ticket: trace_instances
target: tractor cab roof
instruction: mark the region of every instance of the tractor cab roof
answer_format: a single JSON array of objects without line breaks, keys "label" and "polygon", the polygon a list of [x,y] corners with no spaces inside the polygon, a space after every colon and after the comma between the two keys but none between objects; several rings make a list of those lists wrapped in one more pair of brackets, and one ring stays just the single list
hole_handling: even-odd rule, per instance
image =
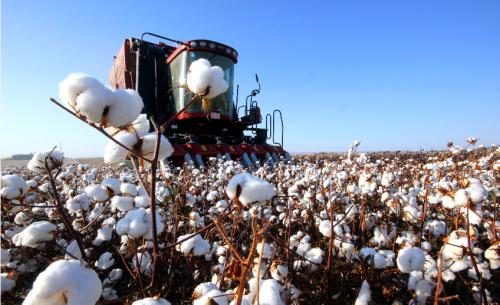
[{"label": "tractor cab roof", "polygon": [[231,59],[237,64],[238,55],[237,51],[233,48],[224,44],[217,42],[205,39],[199,39],[197,40],[189,40],[178,46],[176,50],[171,54],[170,54],[168,58],[168,62],[172,61],[178,54],[186,50],[189,51],[202,51],[214,53],[225,56]]}]

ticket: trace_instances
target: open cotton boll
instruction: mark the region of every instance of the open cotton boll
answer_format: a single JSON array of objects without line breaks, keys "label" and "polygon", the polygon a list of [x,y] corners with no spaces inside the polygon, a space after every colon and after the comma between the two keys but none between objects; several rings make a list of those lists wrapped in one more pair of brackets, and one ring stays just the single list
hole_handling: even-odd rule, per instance
[{"label": "open cotton boll", "polygon": [[132,305],[171,305],[171,303],[165,299],[161,298],[146,298],[138,300],[137,300],[132,303]]},{"label": "open cotton boll", "polygon": [[362,284],[361,288],[358,294],[357,298],[355,302],[355,305],[368,305],[371,299],[371,292],[369,283],[365,280],[364,280]]},{"label": "open cotton boll", "polygon": [[262,258],[266,259],[270,259],[274,254],[275,250],[273,246],[267,243],[265,243],[262,245],[259,243],[257,247],[257,253],[260,255],[258,256],[262,255]]},{"label": "open cotton boll", "polygon": [[67,103],[73,110],[76,106],[77,101],[77,97],[83,92],[91,88],[96,87],[103,86],[98,80],[87,75],[82,73],[71,73],[62,81],[58,85],[59,91],[59,95],[63,101]]},{"label": "open cotton boll", "polygon": [[[134,238],[138,238],[143,236],[147,239],[152,239],[151,216],[150,211],[143,208],[128,211],[124,218],[118,221],[116,225],[116,230],[117,234],[122,235],[126,234]],[[164,225],[159,214],[158,209],[156,212],[156,221],[157,233],[158,235],[162,233],[164,229]]]},{"label": "open cotton boll", "polygon": [[426,303],[427,298],[429,298],[432,294],[433,287],[429,281],[428,283],[428,281],[424,279],[419,281],[416,285],[415,289],[415,293],[417,298],[417,304],[420,305],[425,305]]},{"label": "open cotton boll", "polygon": [[112,238],[112,234],[113,230],[112,227],[106,226],[107,227],[103,227],[98,230],[96,238],[92,241],[92,244],[95,246],[99,246],[105,241],[110,241]]},{"label": "open cotton boll", "polygon": [[138,92],[132,89],[117,89],[113,91],[114,102],[110,106],[107,114],[107,122],[112,126],[118,128],[128,125],[135,120],[139,116],[141,111],[144,107],[142,99]]},{"label": "open cotton boll", "polygon": [[494,244],[487,249],[484,254],[485,258],[489,260],[490,264],[490,268],[493,270],[498,269],[500,266],[500,243],[496,242],[498,243]]},{"label": "open cotton boll", "polygon": [[193,292],[192,296],[196,299],[202,296],[207,294],[208,292],[212,290],[217,289],[217,287],[214,283],[210,282],[204,282],[206,283],[202,283],[196,286]]},{"label": "open cotton boll", "polygon": [[84,190],[88,197],[97,202],[103,202],[109,199],[109,195],[105,188],[101,185],[88,185]]},{"label": "open cotton boll", "polygon": [[[150,133],[142,138],[141,153],[142,156],[148,159],[153,159],[157,140],[157,136],[156,133]],[[162,134],[160,138],[160,146],[158,152],[158,160],[162,160],[171,156],[173,152],[173,148],[171,144],[167,138]]]},{"label": "open cotton boll", "polygon": [[25,305],[94,305],[100,297],[102,292],[102,284],[98,276],[94,270],[86,268],[78,260],[60,260],[51,264],[42,272],[38,276],[34,282],[33,287],[22,304]]},{"label": "open cotton boll", "polygon": [[76,212],[89,209],[90,205],[90,199],[85,192],[74,197],[69,199],[66,203],[66,207],[69,211],[74,212]]},{"label": "open cotton boll", "polygon": [[466,190],[462,189],[461,189],[457,191],[454,196],[455,207],[462,207],[467,206],[468,200],[468,195]]},{"label": "open cotton boll", "polygon": [[204,295],[199,298],[194,300],[192,305],[205,305],[209,304],[220,305],[228,305],[228,301],[225,293],[222,292],[217,289],[213,289],[209,291]]},{"label": "open cotton boll", "polygon": [[12,200],[13,199],[19,198],[25,195],[28,191],[28,187],[25,181],[22,177],[15,175],[2,175],[1,182],[1,189],[0,191],[2,199]]},{"label": "open cotton boll", "polygon": [[53,224],[47,221],[39,221],[33,223],[19,233],[13,236],[12,240],[16,246],[25,246],[33,248],[37,248],[44,242],[52,240],[54,236],[54,232],[56,231],[57,227]]},{"label": "open cotton boll", "polygon": [[102,180],[101,185],[105,186],[107,188],[105,189],[111,190],[114,195],[119,194],[121,189],[121,182],[119,179],[113,178],[106,178]]},{"label": "open cotton boll", "polygon": [[114,103],[114,97],[112,91],[106,87],[105,88],[102,84],[99,86],[92,87],[86,90],[79,94],[76,100],[76,105],[74,108],[77,113],[84,116],[88,120],[92,122],[98,123],[102,123],[109,111],[109,107]]},{"label": "open cotton boll", "polygon": [[111,252],[105,252],[99,257],[98,261],[95,262],[95,265],[98,269],[103,270],[109,269],[114,263],[115,261]]},{"label": "open cotton boll", "polygon": [[144,136],[149,133],[150,127],[150,123],[148,119],[146,114],[140,114],[130,125],[135,131],[138,137],[140,138]]},{"label": "open cotton boll", "polygon": [[202,95],[206,95],[207,88],[210,84],[212,72],[210,63],[207,59],[201,58],[191,63],[187,73],[187,78],[186,78],[188,89],[195,94]]},{"label": "open cotton boll", "polygon": [[278,283],[275,279],[268,279],[263,281],[260,287],[259,296],[259,300],[258,300],[261,305],[283,305],[285,304],[281,296],[284,290],[283,286]]},{"label": "open cotton boll", "polygon": [[488,196],[488,192],[486,189],[478,179],[472,179],[472,178],[468,180],[470,184],[466,189],[472,202],[476,204],[480,203]]},{"label": "open cotton boll", "polygon": [[456,206],[455,200],[451,197],[447,195],[441,197],[442,205],[446,208],[450,209],[454,209]]},{"label": "open cotton boll", "polygon": [[2,267],[8,265],[10,261],[10,254],[8,250],[4,248],[1,248],[1,256],[0,254],[1,260],[1,265]]},{"label": "open cotton boll", "polygon": [[134,202],[134,198],[122,196],[113,196],[111,200],[111,204],[112,210],[118,210],[124,212],[131,210],[135,207]]},{"label": "open cotton boll", "polygon": [[198,234],[191,238],[192,234],[186,234],[178,237],[177,242],[182,242],[176,249],[186,255],[191,253],[195,256],[199,256],[204,255],[210,253],[210,246],[209,242],[203,239],[200,234]]},{"label": "open cotton boll", "polygon": [[328,220],[322,220],[319,226],[319,230],[322,235],[326,237],[330,237],[331,235],[331,222]]},{"label": "open cotton boll", "polygon": [[285,280],[288,274],[288,266],[285,264],[280,264],[279,261],[274,261],[271,266],[270,270],[271,272],[271,276],[276,280],[281,281]]},{"label": "open cotton boll", "polygon": [[35,153],[32,158],[27,164],[27,168],[32,171],[41,174],[47,173],[47,169],[52,170],[59,167],[63,165],[64,161],[64,156],[62,152],[58,151],[54,151],[48,152],[43,153],[39,152]]},{"label": "open cotton boll", "polygon": [[415,247],[406,247],[408,248],[401,249],[398,254],[397,259],[397,265],[399,270],[403,273],[409,273],[412,271],[420,271],[423,269],[425,261],[425,254],[423,250],[419,248]]},{"label": "open cotton boll", "polygon": [[239,198],[239,201],[245,205],[247,205],[251,203],[264,201],[272,198],[276,195],[276,191],[273,185],[248,173],[244,172],[232,177],[228,184],[226,191],[227,195],[232,199]]},{"label": "open cotton boll", "polygon": [[[110,140],[107,144],[105,148],[104,155],[104,163],[114,163],[119,162],[125,160],[129,152],[124,148],[113,141]],[[114,139],[128,148],[131,149],[137,144],[138,140],[136,135],[127,131],[122,131],[113,136]]]},{"label": "open cotton boll", "polygon": [[210,83],[208,93],[206,93],[205,98],[210,99],[214,98],[223,93],[227,91],[228,87],[228,84],[224,78],[224,71],[218,66],[211,67]]},{"label": "open cotton boll", "polygon": [[120,190],[122,194],[134,197],[138,194],[138,189],[137,185],[130,183],[124,183],[120,185]]}]

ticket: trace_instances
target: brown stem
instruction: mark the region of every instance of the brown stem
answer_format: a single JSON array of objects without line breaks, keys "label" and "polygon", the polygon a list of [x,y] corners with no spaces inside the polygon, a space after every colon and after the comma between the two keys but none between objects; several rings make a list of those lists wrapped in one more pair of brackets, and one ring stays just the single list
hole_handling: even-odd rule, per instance
[{"label": "brown stem", "polygon": [[64,209],[58,192],[56,188],[55,181],[49,168],[48,163],[48,158],[52,152],[55,148],[45,157],[44,164],[48,175],[49,181],[53,191],[51,194],[56,202],[56,208],[59,214],[62,219],[63,223],[72,239],[76,240],[78,246],[81,253],[83,259],[87,261],[87,258],[80,235],[75,231],[71,223],[69,218]]}]

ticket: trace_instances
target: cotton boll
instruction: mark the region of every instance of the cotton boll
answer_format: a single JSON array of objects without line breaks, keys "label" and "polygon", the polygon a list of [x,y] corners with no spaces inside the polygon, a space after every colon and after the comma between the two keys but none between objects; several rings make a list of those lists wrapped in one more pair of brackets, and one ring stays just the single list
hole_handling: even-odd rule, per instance
[{"label": "cotton boll", "polygon": [[408,290],[413,291],[411,290],[415,290],[416,285],[419,281],[423,279],[423,272],[421,271],[412,271],[411,270],[410,275],[408,282]]},{"label": "cotton boll", "polygon": [[417,304],[425,305],[426,303],[427,298],[428,298],[432,295],[432,291],[433,287],[432,286],[428,281],[424,280],[420,280],[416,285],[415,289],[415,293],[417,298]]},{"label": "cotton boll", "polygon": [[84,116],[88,120],[92,122],[99,123],[103,123],[103,120],[109,110],[109,108],[114,102],[114,97],[112,91],[105,87],[101,83],[101,86],[92,87],[86,90],[79,94],[76,100],[76,105],[74,108],[77,113]]},{"label": "cotton boll", "polygon": [[145,208],[149,206],[150,202],[148,197],[146,196],[137,196],[134,198],[135,206],[138,208],[142,207]]},{"label": "cotton boll", "polygon": [[475,204],[481,203],[488,195],[488,193],[485,188],[478,179],[469,179],[470,184],[468,188],[466,189],[472,202]]},{"label": "cotton boll", "polygon": [[400,250],[398,254],[397,261],[397,265],[399,269],[402,273],[409,273],[412,271],[422,271],[425,261],[425,253],[419,248],[413,247],[409,247]]},{"label": "cotton boll", "polygon": [[264,243],[262,246],[259,242],[259,244],[257,247],[257,253],[260,255],[258,256],[262,255],[262,258],[266,259],[270,259],[274,254],[275,250],[273,246],[267,243]]},{"label": "cotton boll", "polygon": [[59,95],[63,101],[65,101],[70,107],[74,109],[77,103],[77,97],[83,92],[91,88],[103,86],[98,80],[87,75],[82,73],[72,73],[67,76],[64,80],[59,83]]},{"label": "cotton boll", "polygon": [[196,286],[196,287],[193,292],[192,296],[196,299],[201,297],[201,296],[205,295],[210,291],[216,289],[217,289],[217,287],[214,283],[210,282],[205,282],[207,283],[202,283]]},{"label": "cotton boll", "polygon": [[107,287],[102,290],[102,297],[103,299],[108,301],[109,300],[114,300],[118,298],[117,291],[114,289],[110,287]]},{"label": "cotton boll", "polygon": [[47,172],[47,167],[51,171],[54,169],[58,168],[63,165],[64,161],[64,157],[62,152],[58,151],[47,152],[43,153],[39,152],[35,153],[32,158],[27,165],[27,168],[32,171],[38,173],[43,174]]},{"label": "cotton boll", "polygon": [[284,301],[282,300],[281,295],[284,289],[276,280],[272,279],[267,279],[262,282],[259,293],[259,303],[262,305],[284,305]]},{"label": "cotton boll", "polygon": [[100,297],[102,292],[102,284],[96,272],[83,266],[80,261],[74,260],[60,260],[51,264],[42,272],[38,276],[34,282],[33,287],[22,304],[25,305],[65,305],[69,304],[88,305],[92,305],[96,303]]},{"label": "cotton boll", "polygon": [[56,231],[57,227],[53,224],[47,221],[39,221],[33,223],[26,228],[21,232],[13,236],[12,240],[16,246],[25,246],[33,248],[40,247],[41,243],[52,240],[54,236],[54,232]]},{"label": "cotton boll", "polygon": [[33,221],[33,217],[29,214],[25,212],[21,212],[17,213],[14,219],[14,223],[18,225],[27,226]]},{"label": "cotton boll", "polygon": [[181,242],[180,246],[176,248],[179,251],[186,255],[191,253],[195,256],[200,256],[208,254],[210,251],[210,245],[207,241],[202,238],[200,234],[198,234],[194,237],[190,238],[192,234],[186,234],[178,237],[177,242]]},{"label": "cotton boll", "polygon": [[113,91],[114,97],[114,102],[109,106],[109,110],[107,116],[107,120],[110,125],[117,128],[125,126],[134,121],[139,115],[144,106],[142,99],[136,90],[129,89],[117,89]]},{"label": "cotton boll", "polygon": [[87,195],[93,200],[97,202],[103,202],[109,199],[109,195],[105,189],[100,185],[89,185],[91,186],[87,186],[84,190]]},{"label": "cotton boll", "polygon": [[442,204],[445,208],[452,209],[456,207],[456,204],[453,198],[447,195],[441,197]]},{"label": "cotton boll", "polygon": [[500,243],[496,242],[498,243],[494,244],[488,248],[485,252],[485,258],[489,260],[491,269],[494,270],[498,269],[500,266]]},{"label": "cotton boll", "polygon": [[121,196],[113,196],[111,200],[111,206],[113,210],[118,210],[124,212],[128,211],[134,208],[134,198],[127,197]]},{"label": "cotton boll", "polygon": [[148,297],[150,298],[146,298],[134,301],[132,304],[133,305],[171,305],[171,303],[165,299],[161,298],[152,298]]},{"label": "cotton boll", "polygon": [[[110,140],[105,148],[104,155],[104,163],[114,163],[119,162],[125,160],[129,152],[124,148],[113,141]],[[137,136],[134,134],[126,131],[122,131],[113,136],[114,139],[128,148],[131,149],[137,144],[138,140]]]},{"label": "cotton boll", "polygon": [[[141,155],[146,158],[151,160],[154,156],[157,139],[156,133],[150,133],[142,138]],[[167,138],[162,134],[160,138],[160,145],[158,153],[158,160],[162,160],[171,156],[173,152],[173,148]]]},{"label": "cotton boll", "polygon": [[236,175],[232,177],[228,184],[226,191],[227,195],[232,199],[239,198],[239,201],[245,205],[249,205],[251,203],[264,201],[269,200],[276,195],[276,192],[273,185],[252,175],[248,173],[244,172]]},{"label": "cotton boll", "polygon": [[210,84],[212,71],[210,62],[203,58],[201,58],[191,63],[187,73],[187,85],[190,91],[196,94],[201,95],[206,95],[207,88]]},{"label": "cotton boll", "polygon": [[228,84],[224,78],[224,71],[218,66],[213,66],[212,68],[211,66],[210,85],[209,90],[207,94],[206,93],[205,98],[210,99],[214,98],[223,93],[227,91],[228,87]]},{"label": "cotton boll", "polygon": [[[151,216],[150,211],[143,208],[128,211],[124,218],[118,221],[116,225],[116,230],[117,234],[122,235],[126,234],[134,238],[138,238],[143,236],[147,239],[152,239]],[[161,234],[164,229],[164,225],[161,220],[158,210],[156,212],[156,218],[157,234]]]},{"label": "cotton boll", "polygon": [[4,248],[1,248],[1,265],[2,267],[8,265],[10,261],[11,256],[8,250]]},{"label": "cotton boll", "polygon": [[69,211],[73,212],[77,212],[82,210],[86,210],[89,208],[90,204],[90,199],[87,195],[86,193],[81,194],[69,199],[66,203],[66,207]]},{"label": "cotton boll", "polygon": [[113,178],[106,178],[102,180],[101,185],[106,186],[104,187],[108,190],[111,190],[114,195],[116,195],[120,193],[121,187],[121,182],[119,179]]},{"label": "cotton boll", "polygon": [[130,183],[124,183],[120,185],[120,190],[122,194],[134,197],[137,195],[138,191],[137,185]]},{"label": "cotton boll", "polygon": [[23,178],[16,175],[2,175],[1,182],[1,198],[4,199],[10,200],[22,197],[26,194],[28,190],[28,186]]},{"label": "cotton boll", "polygon": [[288,267],[286,264],[282,264],[277,261],[274,261],[271,266],[270,270],[271,272],[271,276],[276,280],[281,281],[285,280],[288,274]]},{"label": "cotton boll", "polygon": [[322,220],[319,226],[319,230],[322,235],[326,237],[330,237],[331,235],[331,222],[328,220]]},{"label": "cotton boll", "polygon": [[454,196],[455,207],[462,207],[467,206],[468,200],[468,195],[466,191],[467,190],[461,189],[457,191]]},{"label": "cotton boll", "polygon": [[148,119],[146,114],[141,114],[130,124],[133,128],[138,137],[140,138],[144,136],[149,133],[150,127],[150,123]]},{"label": "cotton boll", "polygon": [[98,269],[103,270],[109,269],[114,263],[115,261],[111,252],[105,252],[99,257],[98,261],[95,262],[95,265]]},{"label": "cotton boll", "polygon": [[79,247],[77,242],[75,241],[77,240],[72,240],[66,248],[65,259],[71,260],[72,259],[82,259],[82,254]]},{"label": "cotton boll", "polygon": [[371,299],[371,292],[369,283],[365,280],[364,280],[362,284],[361,288],[358,294],[357,298],[355,302],[355,305],[368,305]]},{"label": "cotton boll", "polygon": [[112,234],[113,230],[112,227],[106,226],[107,227],[103,227],[98,230],[96,238],[92,241],[92,244],[95,246],[99,246],[105,241],[110,241],[112,238]]}]

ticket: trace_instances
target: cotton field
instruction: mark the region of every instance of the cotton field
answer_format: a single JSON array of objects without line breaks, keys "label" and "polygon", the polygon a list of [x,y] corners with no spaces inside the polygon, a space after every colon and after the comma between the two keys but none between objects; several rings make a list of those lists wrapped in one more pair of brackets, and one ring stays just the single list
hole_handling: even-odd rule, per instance
[{"label": "cotton field", "polygon": [[[500,150],[495,146],[476,148],[476,139],[468,138],[465,148],[449,143],[448,148],[440,152],[388,153],[360,153],[361,142],[355,140],[345,153],[306,156],[256,163],[246,168],[239,160],[211,157],[202,167],[190,162],[178,167],[167,161],[175,149],[164,135],[164,129],[176,116],[161,125],[140,112],[145,105],[136,90],[111,88],[84,74],[71,74],[59,84],[59,94],[66,106],[53,99],[54,103],[109,138],[103,154],[104,164],[93,168],[87,164],[66,164],[64,152],[53,149],[36,153],[26,167],[18,169],[3,168],[1,180],[2,215],[1,234],[2,303],[7,304],[42,305],[81,305],[104,304],[160,305],[177,304],[210,305],[353,304],[499,304],[500,231],[499,209],[500,181]],[[228,89],[220,68],[200,59],[191,64],[185,85],[194,95],[182,112],[192,103],[200,101],[209,107],[212,98]]]},{"label": "cotton field", "polygon": [[499,150],[495,147],[470,150],[452,146],[449,150],[431,153],[356,153],[357,144],[344,154],[307,156],[295,156],[293,161],[247,169],[238,162],[213,158],[205,167],[197,168],[190,164],[179,167],[164,165],[155,177],[155,216],[150,212],[151,166],[139,166],[136,171],[126,163],[94,167],[84,164],[63,165],[64,154],[57,151],[37,153],[26,169],[3,169],[1,184],[2,210],[2,303],[7,304],[220,304],[432,304],[496,304],[499,298],[500,234],[499,207]]}]

